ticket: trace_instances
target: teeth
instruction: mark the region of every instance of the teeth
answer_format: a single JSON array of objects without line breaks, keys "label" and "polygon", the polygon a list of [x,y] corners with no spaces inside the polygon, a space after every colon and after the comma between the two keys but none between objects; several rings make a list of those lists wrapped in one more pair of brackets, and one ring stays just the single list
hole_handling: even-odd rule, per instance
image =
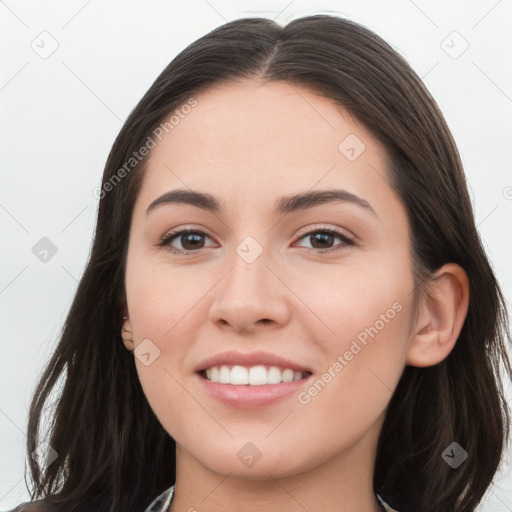
[{"label": "teeth", "polygon": [[267,369],[263,366],[254,366],[249,369],[248,374],[248,384],[255,385],[267,384]]},{"label": "teeth", "polygon": [[245,367],[236,365],[232,367],[230,377],[230,383],[234,385],[245,385],[249,383],[249,372]]},{"label": "teeth", "polygon": [[225,365],[211,367],[206,370],[206,378],[212,382],[235,385],[260,385],[286,383],[301,379],[304,376],[302,372],[289,369],[284,369],[274,366],[268,368],[263,365],[248,367],[237,365],[230,366]]},{"label": "teeth", "polygon": [[231,373],[230,369],[226,366],[221,366],[219,370],[219,378],[218,382],[224,384],[229,384],[231,381]]}]

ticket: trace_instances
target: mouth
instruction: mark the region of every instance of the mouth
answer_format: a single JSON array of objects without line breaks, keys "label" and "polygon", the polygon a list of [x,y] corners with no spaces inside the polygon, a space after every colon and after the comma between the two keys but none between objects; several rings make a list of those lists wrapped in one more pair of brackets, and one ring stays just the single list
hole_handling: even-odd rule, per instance
[{"label": "mouth", "polygon": [[210,397],[226,406],[242,409],[254,409],[271,405],[297,394],[305,387],[312,376],[312,369],[277,354],[261,351],[246,353],[231,350],[216,354],[199,363],[194,370],[203,391]]},{"label": "mouth", "polygon": [[252,366],[232,365],[223,364],[211,366],[198,372],[200,376],[209,382],[237,386],[253,386],[276,385],[289,383],[301,380],[309,377],[312,373],[308,371],[300,371],[289,368],[272,365],[256,365]]}]

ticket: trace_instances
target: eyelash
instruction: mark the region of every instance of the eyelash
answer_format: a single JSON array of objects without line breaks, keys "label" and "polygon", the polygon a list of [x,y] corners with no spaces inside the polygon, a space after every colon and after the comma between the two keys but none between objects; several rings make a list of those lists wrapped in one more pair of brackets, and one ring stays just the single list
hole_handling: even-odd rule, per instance
[{"label": "eyelash", "polygon": [[[314,249],[306,248],[307,252],[328,253],[337,252],[343,250],[348,246],[355,245],[354,240],[337,230],[330,228],[318,228],[302,234],[299,238],[299,240],[313,234],[320,233],[328,233],[339,237],[343,243],[336,248],[324,249]],[[203,249],[191,250],[183,250],[172,248],[169,244],[175,239],[182,235],[191,234],[195,234],[204,235],[210,238],[205,232],[197,229],[185,229],[168,233],[162,237],[161,241],[158,245],[162,247],[166,246],[168,251],[173,254],[181,254],[185,256],[191,256]]]}]

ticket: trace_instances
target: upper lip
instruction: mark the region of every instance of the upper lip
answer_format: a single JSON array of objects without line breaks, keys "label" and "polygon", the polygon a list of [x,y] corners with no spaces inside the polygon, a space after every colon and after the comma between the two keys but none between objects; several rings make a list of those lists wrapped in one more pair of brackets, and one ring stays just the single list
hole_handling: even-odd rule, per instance
[{"label": "upper lip", "polygon": [[308,367],[292,361],[278,355],[262,351],[256,351],[248,353],[243,353],[236,351],[226,351],[214,355],[204,360],[196,366],[195,371],[199,372],[215,366],[228,365],[238,365],[247,367],[260,365],[275,366],[292,370],[312,373]]}]

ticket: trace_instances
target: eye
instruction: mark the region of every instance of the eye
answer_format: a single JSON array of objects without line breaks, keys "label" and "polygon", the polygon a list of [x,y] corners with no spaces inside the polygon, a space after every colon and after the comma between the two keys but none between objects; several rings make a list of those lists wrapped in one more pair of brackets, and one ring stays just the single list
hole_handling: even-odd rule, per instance
[{"label": "eye", "polygon": [[[299,241],[308,237],[313,246],[314,252],[318,252],[322,253],[339,251],[344,249],[348,246],[355,244],[354,240],[340,231],[330,228],[321,227],[307,232],[300,237]],[[341,239],[342,243],[333,247],[329,247],[335,238]]]},{"label": "eye", "polygon": [[[168,233],[163,237],[159,245],[167,247],[167,250],[173,254],[182,254],[189,255],[196,254],[202,247],[201,238],[205,236],[210,238],[207,234],[200,230],[194,229],[185,229],[178,231]],[[183,248],[176,248],[171,245],[175,239],[178,239]]]}]

